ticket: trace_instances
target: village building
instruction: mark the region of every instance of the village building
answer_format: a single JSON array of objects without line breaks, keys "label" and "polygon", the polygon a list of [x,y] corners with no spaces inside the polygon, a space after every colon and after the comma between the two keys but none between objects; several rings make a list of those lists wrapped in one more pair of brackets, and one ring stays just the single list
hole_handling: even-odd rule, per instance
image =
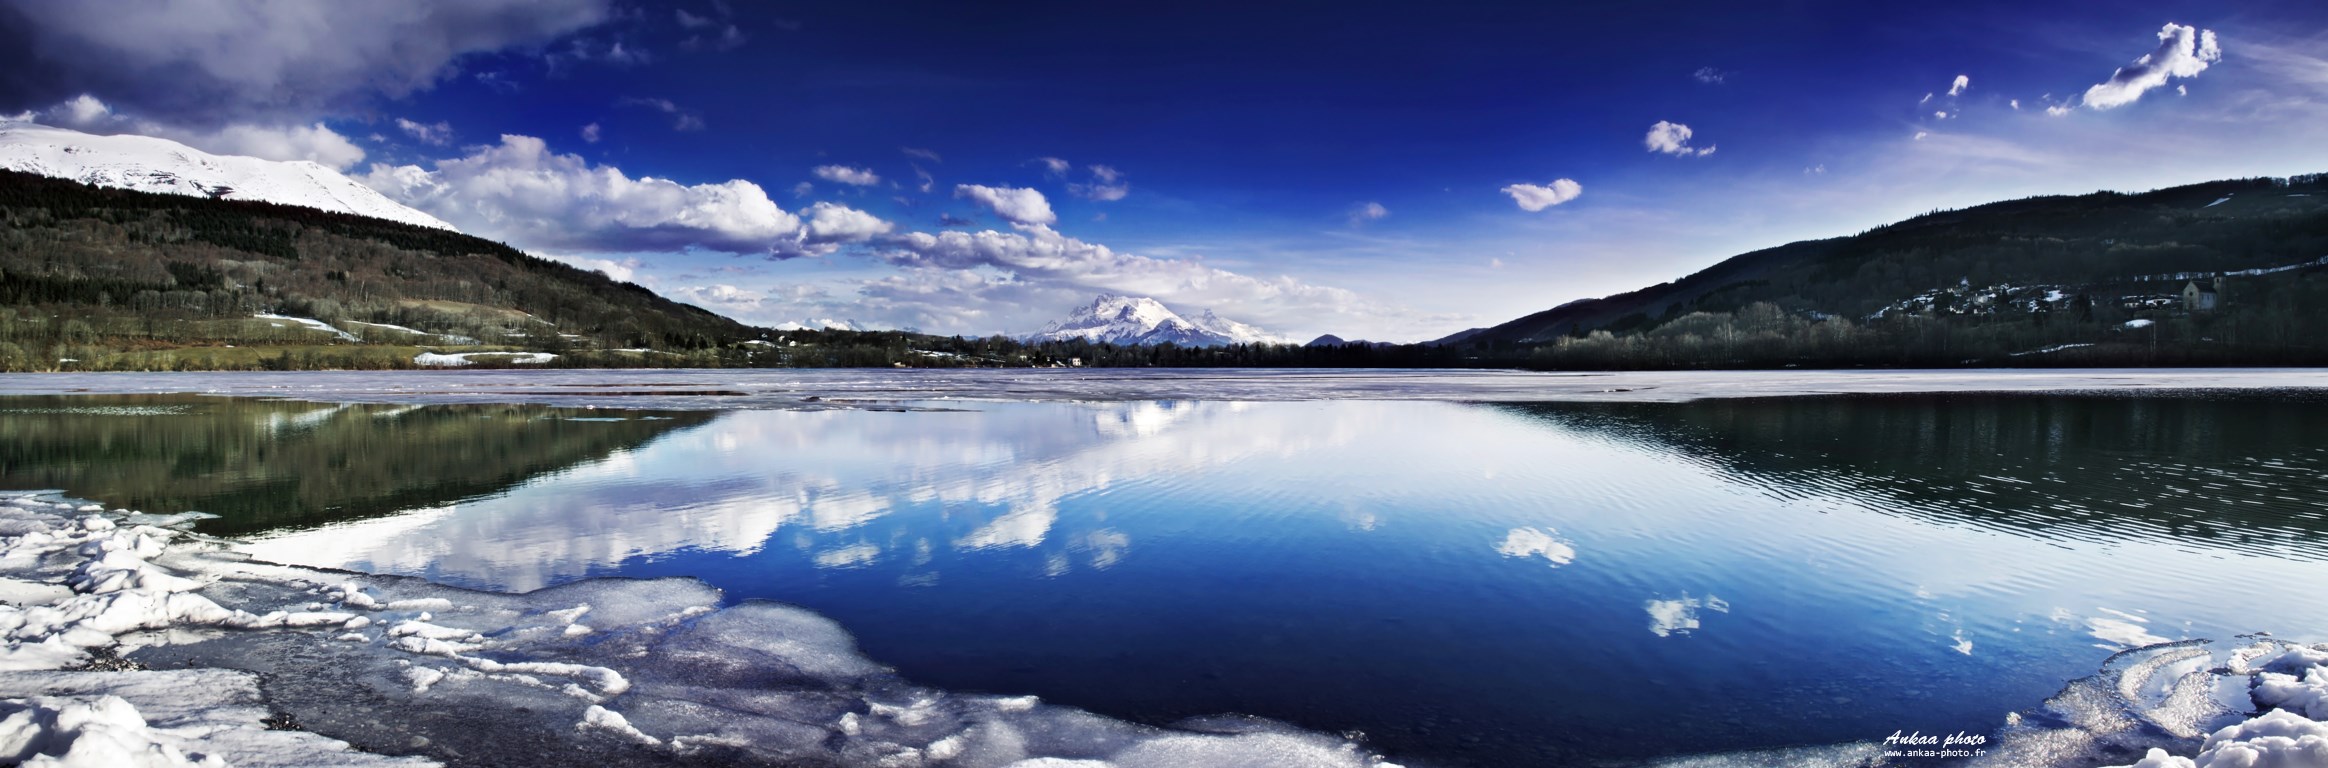
[{"label": "village building", "polygon": [[2185,309],[2196,312],[2211,312],[2217,308],[2219,300],[2218,291],[2219,279],[2203,284],[2195,280],[2187,283],[2182,292],[2182,304]]}]

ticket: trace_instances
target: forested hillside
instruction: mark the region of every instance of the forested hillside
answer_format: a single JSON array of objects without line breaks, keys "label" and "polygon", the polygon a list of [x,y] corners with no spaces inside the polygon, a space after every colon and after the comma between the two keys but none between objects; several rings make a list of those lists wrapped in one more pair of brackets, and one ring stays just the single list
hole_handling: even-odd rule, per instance
[{"label": "forested hillside", "polygon": [[[1793,365],[2319,364],[2328,361],[2328,209],[2328,180],[2315,176],[2216,182],[2141,193],[2030,198],[1926,215],[1849,237],[1796,243],[1741,255],[1679,280],[1605,298],[1574,302],[1484,330],[1454,344],[1480,356],[1521,359],[1545,367],[1703,367]],[[2187,306],[2182,292],[2194,286],[2214,292],[2211,306]]]},{"label": "forested hillside", "polygon": [[[22,370],[79,364],[83,367],[386,367],[407,363],[423,350],[532,350],[587,354],[594,350],[653,349],[677,354],[720,349],[752,337],[756,331],[717,314],[664,299],[641,287],[458,233],[306,208],[256,202],[208,200],[102,188],[28,174],[0,171],[0,369]],[[276,357],[259,355],[252,346],[271,348]]]}]

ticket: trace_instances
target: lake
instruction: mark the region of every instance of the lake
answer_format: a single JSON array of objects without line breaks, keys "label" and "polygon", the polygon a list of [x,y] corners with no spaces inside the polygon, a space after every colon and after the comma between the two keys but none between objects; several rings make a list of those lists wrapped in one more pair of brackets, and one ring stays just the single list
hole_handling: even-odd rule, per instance
[{"label": "lake", "polygon": [[[238,537],[257,558],[517,593],[604,576],[701,578],[733,600],[775,599],[836,619],[872,658],[934,688],[1021,695],[1148,724],[1234,712],[1345,734],[1407,765],[1627,764],[1667,757],[1791,746],[1876,743],[1896,731],[1991,733],[2128,647],[2262,632],[2307,643],[2328,640],[2328,592],[2277,586],[2328,584],[2328,398],[2271,375],[2248,389],[1841,394],[1659,402],[1495,402],[1515,381],[1376,372],[1364,387],[1304,381],[1291,397],[1158,375],[1118,386],[1089,377],[1010,380],[1040,394],[991,400],[995,389],[870,372],[754,374],[628,372],[599,381],[566,377],[548,394],[526,375],[16,379],[0,389],[136,391],[140,394],[17,394],[0,401],[0,488],[50,488],[148,512],[208,511],[200,531]],[[1580,390],[1650,392],[1680,379],[1542,379]],[[204,390],[335,402],[169,394]],[[1089,397],[1119,390],[1166,399]]]}]

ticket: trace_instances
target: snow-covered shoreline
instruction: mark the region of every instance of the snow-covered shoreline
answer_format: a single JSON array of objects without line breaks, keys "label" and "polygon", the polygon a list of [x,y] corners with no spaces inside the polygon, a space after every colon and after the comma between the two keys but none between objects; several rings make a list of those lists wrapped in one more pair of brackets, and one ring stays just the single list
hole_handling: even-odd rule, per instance
[{"label": "snow-covered shoreline", "polygon": [[411,766],[455,763],[986,766],[1001,768],[1132,768],[1193,765],[1390,766],[1356,742],[1250,718],[1203,718],[1170,729],[1139,725],[1021,697],[963,694],[916,686],[857,653],[851,636],[832,621],[792,606],[756,601],[724,605],[719,591],[693,579],[592,579],[521,595],[474,592],[408,578],[371,576],[267,564],[228,551],[225,542],[188,531],[196,516],[158,517],[102,508],[48,492],[0,492],[0,658],[0,759],[55,766]]}]

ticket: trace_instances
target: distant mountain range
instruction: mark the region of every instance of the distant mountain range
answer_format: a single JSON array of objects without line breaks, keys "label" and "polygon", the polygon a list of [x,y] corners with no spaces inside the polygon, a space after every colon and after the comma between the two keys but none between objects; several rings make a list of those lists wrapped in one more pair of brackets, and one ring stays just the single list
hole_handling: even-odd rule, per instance
[{"label": "distant mountain range", "polygon": [[1047,324],[1041,331],[1021,337],[1027,343],[1075,340],[1122,345],[1151,345],[1172,344],[1184,347],[1213,347],[1234,344],[1285,344],[1290,340],[1249,325],[1219,317],[1208,309],[1192,318],[1183,316],[1153,298],[1102,294],[1096,297],[1092,303],[1075,309],[1067,318]]},{"label": "distant mountain range", "polygon": [[167,139],[134,135],[101,136],[26,122],[0,122],[0,168],[71,180],[106,187],[230,200],[253,200],[346,213],[444,230],[456,229],[442,220],[392,201],[374,190],[318,163],[302,161],[273,161],[250,157],[213,155]]}]

